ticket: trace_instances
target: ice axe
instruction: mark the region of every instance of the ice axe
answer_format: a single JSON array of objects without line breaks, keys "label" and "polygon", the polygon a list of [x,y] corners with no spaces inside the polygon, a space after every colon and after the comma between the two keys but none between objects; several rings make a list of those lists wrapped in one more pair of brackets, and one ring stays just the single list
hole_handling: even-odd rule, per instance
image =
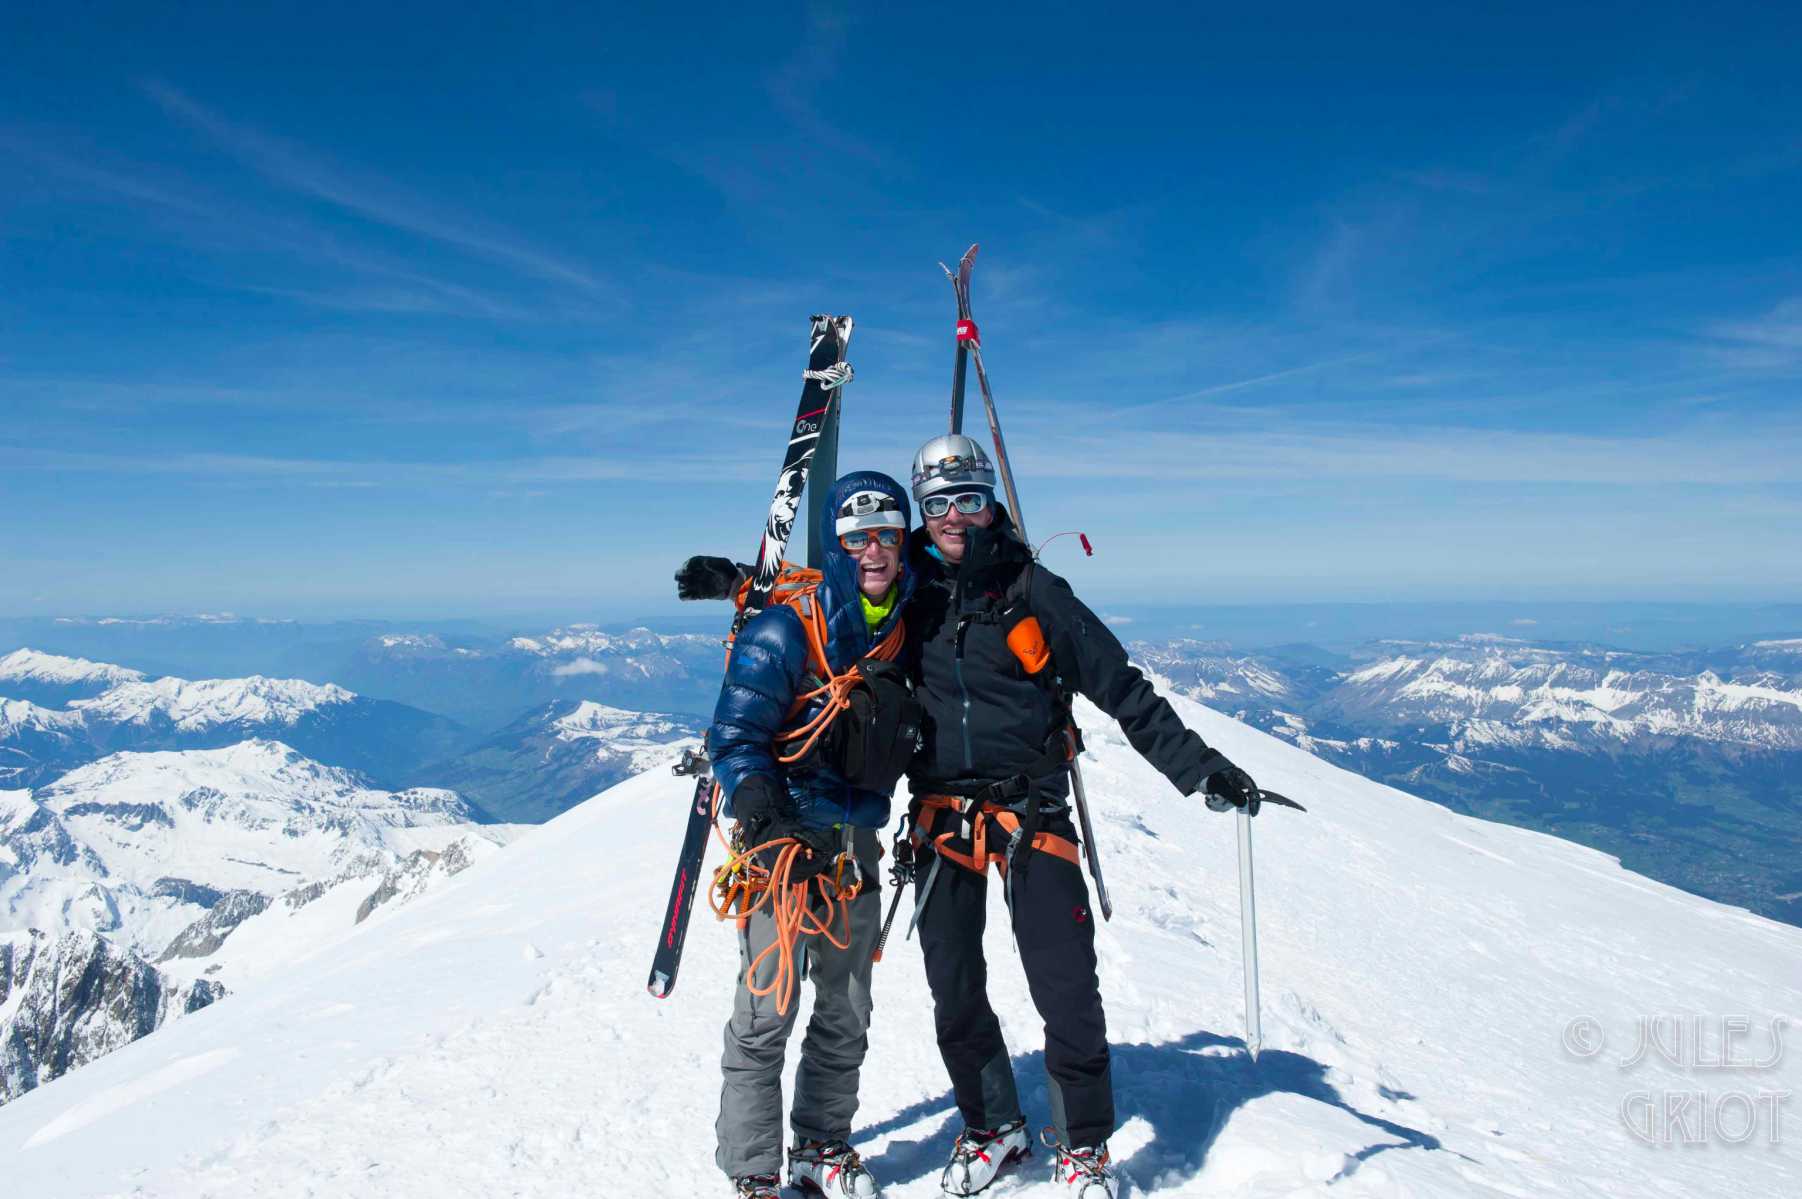
[{"label": "ice axe", "polygon": [[[1262,1043],[1254,879],[1252,852],[1250,804],[1237,807],[1237,837],[1241,909],[1241,924],[1245,995],[1246,1045],[1253,1061],[1257,1059]],[[1269,803],[1304,811],[1305,807],[1281,794],[1259,788],[1256,803]]]}]

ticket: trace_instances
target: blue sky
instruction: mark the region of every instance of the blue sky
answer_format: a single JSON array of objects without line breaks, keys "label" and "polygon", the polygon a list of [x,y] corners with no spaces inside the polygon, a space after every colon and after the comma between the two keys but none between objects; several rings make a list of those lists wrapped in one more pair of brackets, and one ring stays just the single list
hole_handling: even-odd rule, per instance
[{"label": "blue sky", "polygon": [[1088,530],[1098,557],[1051,556],[1096,601],[1795,599],[1802,585],[1802,98],[1799,9],[1513,8],[1483,16],[1290,7],[1265,16],[1142,8],[1129,24],[1093,5],[607,8],[314,6],[9,8],[0,20],[0,504],[0,615],[228,610],[282,616],[552,612],[592,617],[664,600],[673,563],[689,548],[750,555],[797,388],[811,311],[856,315],[843,461],[903,473],[913,446],[941,427],[950,372],[950,291],[935,263],[982,241],[974,297],[1032,531]]}]

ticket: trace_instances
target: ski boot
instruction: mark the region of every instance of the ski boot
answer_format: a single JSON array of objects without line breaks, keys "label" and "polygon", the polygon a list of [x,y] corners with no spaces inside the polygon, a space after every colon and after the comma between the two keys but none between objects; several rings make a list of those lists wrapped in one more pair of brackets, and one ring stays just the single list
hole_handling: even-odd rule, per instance
[{"label": "ski boot", "polygon": [[829,1199],[873,1199],[880,1194],[880,1188],[856,1151],[844,1140],[823,1141],[806,1140],[788,1150],[788,1180],[790,1185],[809,1193],[825,1196]]},{"label": "ski boot", "polygon": [[734,1178],[734,1199],[781,1199],[780,1179],[775,1175],[747,1175]]},{"label": "ski boot", "polygon": [[965,1129],[957,1138],[950,1161],[941,1176],[941,1188],[946,1196],[973,1196],[988,1187],[1006,1165],[1030,1156],[1032,1147],[1022,1119],[1018,1119],[993,1130]]},{"label": "ski boot", "polygon": [[1105,1142],[1089,1147],[1073,1148],[1061,1143],[1053,1128],[1046,1128],[1041,1134],[1044,1144],[1053,1150],[1052,1181],[1060,1185],[1071,1199],[1117,1199],[1118,1183]]}]

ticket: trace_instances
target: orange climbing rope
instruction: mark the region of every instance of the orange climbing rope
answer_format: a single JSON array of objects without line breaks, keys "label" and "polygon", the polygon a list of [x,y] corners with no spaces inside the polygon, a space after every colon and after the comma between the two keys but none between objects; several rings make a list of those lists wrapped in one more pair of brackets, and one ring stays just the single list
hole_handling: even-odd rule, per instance
[{"label": "orange climbing rope", "polygon": [[[746,966],[744,984],[751,995],[761,997],[775,994],[777,1015],[784,1015],[793,999],[798,977],[796,953],[801,937],[819,935],[836,949],[848,949],[850,940],[849,904],[862,891],[862,878],[850,856],[842,854],[830,876],[823,874],[798,882],[790,880],[793,869],[805,848],[794,838],[778,838],[747,849],[735,850],[715,873],[709,902],[718,920],[736,920],[742,929],[751,915],[767,906],[775,925],[775,937]],[[773,953],[775,960],[774,977],[761,987],[756,981],[760,968]],[[757,854],[777,850],[775,865],[767,870],[758,864]],[[814,910],[815,891],[827,908],[823,916]],[[852,863],[853,876],[847,883],[844,874],[846,861]],[[835,936],[832,926],[842,918],[842,934]]]},{"label": "orange climbing rope", "polygon": [[[862,675],[855,664],[838,675],[831,675],[826,650],[826,619],[815,592],[810,590],[796,595],[790,603],[800,616],[808,644],[810,665],[826,680],[819,686],[797,696],[790,710],[791,717],[816,700],[823,700],[820,710],[805,723],[794,729],[778,734],[776,740],[786,745],[800,740],[800,746],[789,753],[776,755],[782,764],[791,764],[806,757],[838,716],[850,706],[849,694]],[[904,622],[897,621],[894,627],[865,657],[893,662],[899,656],[905,637]]]},{"label": "orange climbing rope", "polygon": [[[767,906],[775,924],[775,938],[746,965],[745,986],[753,996],[775,995],[778,1015],[785,1015],[799,979],[795,953],[803,936],[823,936],[833,948],[848,949],[850,938],[849,904],[862,890],[863,880],[854,858],[842,853],[831,872],[795,883],[790,876],[804,849],[794,838],[779,838],[746,849],[727,843],[728,859],[715,872],[709,902],[718,920],[736,920],[742,929],[751,915]],[[791,720],[817,700],[821,709],[799,726],[776,735],[777,746],[798,748],[776,755],[777,762],[789,766],[807,757],[840,714],[850,707],[849,695],[862,676],[855,664],[834,676],[826,650],[828,622],[816,594],[822,573],[784,562],[768,603],[789,605],[799,616],[807,641],[809,666],[821,684],[796,696],[787,716]],[[866,656],[893,662],[901,652],[906,631],[900,621]],[[764,986],[756,982],[760,968],[774,954],[775,976]],[[716,786],[714,798],[714,833],[725,843],[717,825],[722,791]],[[774,866],[764,869],[757,855],[776,850]],[[742,611],[751,585],[748,579],[739,589],[737,602]],[[825,903],[825,912],[815,912],[815,898]],[[842,925],[842,933],[835,935],[834,925]]]}]

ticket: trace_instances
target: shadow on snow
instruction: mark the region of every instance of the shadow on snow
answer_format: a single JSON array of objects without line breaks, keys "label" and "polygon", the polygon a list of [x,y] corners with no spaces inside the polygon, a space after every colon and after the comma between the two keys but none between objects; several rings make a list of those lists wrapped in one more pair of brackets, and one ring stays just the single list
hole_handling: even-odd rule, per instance
[{"label": "shadow on snow", "polygon": [[[1348,1176],[1373,1156],[1391,1149],[1442,1150],[1442,1142],[1432,1135],[1355,1109],[1327,1082],[1325,1067],[1309,1057],[1284,1051],[1264,1050],[1255,1064],[1245,1052],[1218,1055],[1201,1052],[1212,1047],[1245,1047],[1242,1039],[1198,1031],[1172,1043],[1111,1045],[1117,1123],[1123,1126],[1135,1116],[1143,1117],[1152,1129],[1152,1140],[1119,1162],[1121,1170],[1145,1188],[1174,1186],[1199,1172],[1217,1136],[1235,1108],[1266,1094],[1286,1092],[1341,1109],[1385,1136],[1349,1156],[1346,1166],[1329,1183]],[[867,1159],[877,1177],[901,1183],[939,1174],[961,1125],[950,1090],[918,1102],[856,1133],[859,1144],[910,1127],[922,1119],[943,1113],[940,1122],[917,1140],[892,1140],[880,1155]],[[1012,1057],[1030,1129],[1033,1113],[1050,1110],[1042,1050]]]}]

